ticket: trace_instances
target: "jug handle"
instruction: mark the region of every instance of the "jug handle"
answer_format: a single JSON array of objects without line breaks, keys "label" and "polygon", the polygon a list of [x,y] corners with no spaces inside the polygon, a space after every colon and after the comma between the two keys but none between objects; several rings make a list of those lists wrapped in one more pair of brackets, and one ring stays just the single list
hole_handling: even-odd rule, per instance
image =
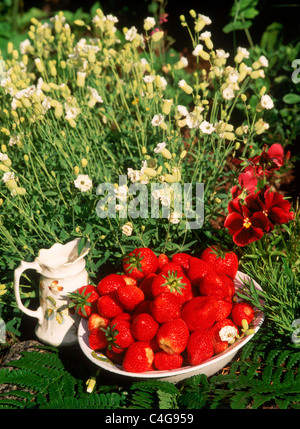
[{"label": "jug handle", "polygon": [[20,278],[24,271],[28,270],[29,269],[33,269],[37,271],[39,273],[41,272],[41,268],[38,262],[34,261],[35,262],[28,262],[22,261],[18,267],[14,272],[14,291],[17,304],[19,309],[29,316],[37,318],[40,324],[41,324],[43,320],[43,316],[42,309],[40,306],[37,310],[31,310],[25,307],[22,302],[21,300],[20,293]]}]

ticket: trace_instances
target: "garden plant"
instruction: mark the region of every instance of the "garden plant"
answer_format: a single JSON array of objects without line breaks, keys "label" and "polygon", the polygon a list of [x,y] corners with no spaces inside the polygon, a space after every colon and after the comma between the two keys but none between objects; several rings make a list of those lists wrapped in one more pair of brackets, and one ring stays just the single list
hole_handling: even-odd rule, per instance
[{"label": "garden plant", "polygon": [[[300,294],[300,226],[297,190],[290,194],[284,179],[290,178],[298,158],[296,144],[299,128],[299,80],[292,64],[299,56],[299,42],[293,41],[285,45],[280,42],[280,25],[269,26],[262,35],[261,44],[254,44],[250,35],[251,23],[258,13],[258,1],[234,1],[231,13],[232,22],[224,27],[225,32],[234,32],[234,52],[230,53],[216,45],[210,27],[213,20],[196,9],[178,17],[178,25],[186,30],[190,41],[187,53],[177,52],[165,30],[164,2],[152,2],[149,15],[134,26],[121,28],[118,17],[96,4],[87,15],[60,11],[49,17],[35,11],[22,35],[22,40],[1,42],[0,85],[0,323],[0,408],[198,409],[207,408],[299,408],[300,398]],[[131,382],[108,376],[84,359],[79,348],[76,353],[33,342],[15,359],[6,359],[13,349],[23,343],[23,315],[16,305],[13,286],[13,273],[21,261],[33,261],[40,249],[79,238],[81,250],[87,241],[91,248],[85,261],[91,284],[96,285],[107,274],[121,272],[123,258],[137,248],[149,248],[157,255],[163,254],[171,258],[176,252],[197,256],[210,245],[224,252],[233,251],[239,258],[239,270],[258,282],[263,291],[256,290],[251,280],[238,295],[264,312],[265,319],[261,328],[226,368],[212,376],[198,375],[177,384],[154,380]],[[22,300],[30,309],[38,300],[38,278],[28,273],[22,279]],[[188,197],[180,211],[176,191],[183,188],[190,184]],[[240,31],[245,31],[250,46],[239,46]],[[201,184],[200,193],[196,194],[196,184]],[[153,216],[152,206],[160,208]]]}]

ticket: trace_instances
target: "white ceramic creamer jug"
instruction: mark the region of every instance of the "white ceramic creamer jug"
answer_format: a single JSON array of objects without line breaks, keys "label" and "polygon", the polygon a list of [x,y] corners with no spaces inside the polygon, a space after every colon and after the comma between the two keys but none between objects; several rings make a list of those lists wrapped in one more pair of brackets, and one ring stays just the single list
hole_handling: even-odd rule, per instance
[{"label": "white ceramic creamer jug", "polygon": [[[14,272],[14,289],[16,301],[19,309],[29,316],[39,319],[35,331],[36,336],[44,343],[56,346],[74,345],[77,341],[77,327],[81,318],[76,314],[72,314],[68,308],[69,302],[68,293],[75,291],[78,288],[87,284],[89,277],[86,269],[84,256],[91,250],[88,243],[78,256],[78,249],[79,239],[76,239],[64,245],[57,243],[53,245],[50,249],[41,249],[33,262],[26,262],[22,261],[19,266]],[[40,274],[39,287],[39,294],[40,306],[35,310],[30,310],[23,305],[20,295],[20,278],[23,272],[30,269],[36,270]]]}]

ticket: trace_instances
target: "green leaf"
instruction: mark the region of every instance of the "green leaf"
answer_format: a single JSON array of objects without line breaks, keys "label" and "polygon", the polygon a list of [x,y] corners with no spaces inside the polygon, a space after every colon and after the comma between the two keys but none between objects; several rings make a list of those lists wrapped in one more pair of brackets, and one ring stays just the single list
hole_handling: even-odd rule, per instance
[{"label": "green leaf", "polygon": [[244,22],[240,21],[234,21],[236,22],[231,22],[224,27],[223,28],[223,32],[227,34],[233,31],[239,30],[243,30],[247,29],[251,27],[252,23],[251,21],[246,21]]},{"label": "green leaf", "polygon": [[295,104],[300,102],[300,95],[291,93],[288,93],[290,94],[286,94],[283,98],[283,101],[287,104]]},{"label": "green leaf", "polygon": [[250,8],[246,9],[243,13],[244,17],[248,19],[252,19],[259,14],[259,11],[254,8]]}]

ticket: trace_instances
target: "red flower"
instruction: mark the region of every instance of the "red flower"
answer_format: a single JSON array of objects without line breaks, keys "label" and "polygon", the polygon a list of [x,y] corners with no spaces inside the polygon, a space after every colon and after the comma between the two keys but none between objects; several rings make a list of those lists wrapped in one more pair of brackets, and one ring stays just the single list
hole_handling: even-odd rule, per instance
[{"label": "red flower", "polygon": [[259,240],[263,237],[264,233],[269,230],[269,222],[265,214],[261,211],[253,213],[249,210],[248,204],[242,205],[238,199],[230,202],[228,207],[229,213],[226,218],[224,224],[225,227],[228,228],[229,232],[233,237],[234,243],[242,247],[255,241]]},{"label": "red flower", "polygon": [[[284,161],[284,150],[281,144],[277,143],[273,143],[268,150],[265,144],[261,154],[255,156],[248,159],[249,164],[245,167],[244,172],[252,171],[255,176],[261,176],[270,174],[273,170],[277,170],[283,165]],[[237,168],[245,161],[238,159],[233,159],[232,162]]]},{"label": "red flower", "polygon": [[294,214],[291,210],[291,206],[290,202],[284,199],[282,195],[277,192],[272,192],[269,187],[266,187],[261,190],[255,195],[250,195],[247,198],[247,203],[249,208],[252,212],[261,211],[267,216],[269,223],[271,229],[273,229],[275,224],[282,224],[286,223],[294,218]]},{"label": "red flower", "polygon": [[258,179],[254,173],[254,169],[241,173],[238,177],[238,181],[240,186],[236,185],[231,189],[231,193],[233,197],[234,198],[238,197],[245,189],[247,193],[251,193],[255,192],[258,183]]}]

